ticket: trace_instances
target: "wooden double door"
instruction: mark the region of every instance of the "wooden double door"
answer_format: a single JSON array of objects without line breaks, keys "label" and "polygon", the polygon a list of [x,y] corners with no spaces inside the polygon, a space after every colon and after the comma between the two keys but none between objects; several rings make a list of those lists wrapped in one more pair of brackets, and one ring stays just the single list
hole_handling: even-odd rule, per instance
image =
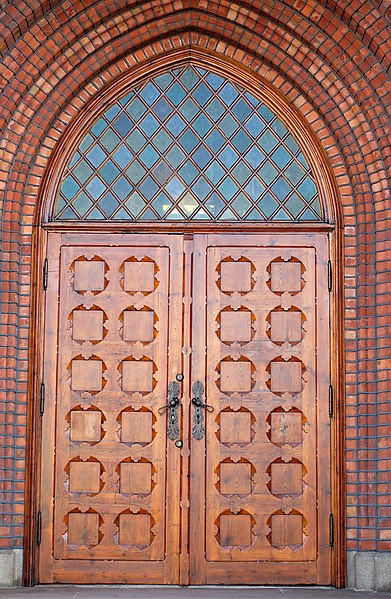
[{"label": "wooden double door", "polygon": [[330,490],[330,424],[328,410],[329,364],[329,317],[327,283],[328,236],[321,234],[89,234],[49,233],[48,250],[49,272],[45,314],[44,378],[47,399],[42,420],[42,455],[40,495],[42,526],[38,576],[41,583],[250,584],[331,584],[331,551],[329,540]]}]

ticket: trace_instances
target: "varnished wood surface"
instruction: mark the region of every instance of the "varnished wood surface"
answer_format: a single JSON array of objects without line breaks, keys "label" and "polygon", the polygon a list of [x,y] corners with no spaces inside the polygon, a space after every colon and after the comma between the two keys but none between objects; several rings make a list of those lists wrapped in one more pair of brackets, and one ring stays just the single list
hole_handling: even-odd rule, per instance
[{"label": "varnished wood surface", "polygon": [[[47,295],[45,364],[48,404],[43,418],[44,462],[40,500],[43,518],[40,582],[162,583],[201,584],[332,584],[328,521],[331,509],[330,426],[328,415],[328,386],[330,381],[327,270],[328,247],[326,234],[134,235],[76,234],[50,234],[50,275]],[[179,418],[182,451],[167,439],[167,418],[158,415],[158,408],[166,402],[168,383],[182,372]],[[205,415],[206,434],[200,441],[192,437],[193,415],[191,388],[195,381],[204,382],[207,402],[215,411]]]}]

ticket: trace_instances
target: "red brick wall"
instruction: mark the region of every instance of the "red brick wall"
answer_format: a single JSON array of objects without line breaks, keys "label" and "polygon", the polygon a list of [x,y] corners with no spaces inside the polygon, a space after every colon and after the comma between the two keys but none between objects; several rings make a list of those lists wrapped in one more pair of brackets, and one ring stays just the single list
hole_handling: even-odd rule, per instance
[{"label": "red brick wall", "polygon": [[348,549],[391,550],[390,482],[387,468],[391,445],[386,425],[390,423],[390,397],[387,393],[386,359],[390,344],[386,337],[387,287],[390,292],[390,178],[391,154],[390,100],[391,14],[388,0],[215,0],[151,0],[17,0],[0,2],[2,64],[0,74],[2,93],[0,120],[1,141],[0,188],[3,245],[2,304],[0,351],[0,471],[3,511],[0,515],[0,548],[23,545],[24,480],[27,394],[32,229],[36,223],[40,183],[55,145],[80,108],[109,82],[134,65],[171,50],[190,46],[202,47],[243,64],[273,84],[299,110],[322,142],[336,178],[342,202],[345,249],[345,284],[347,482]]}]

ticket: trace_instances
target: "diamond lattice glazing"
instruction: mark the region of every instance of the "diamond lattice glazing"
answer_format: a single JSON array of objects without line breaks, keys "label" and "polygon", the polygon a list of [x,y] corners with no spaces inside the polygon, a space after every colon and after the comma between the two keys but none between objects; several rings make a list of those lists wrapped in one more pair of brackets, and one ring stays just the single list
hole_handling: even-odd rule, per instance
[{"label": "diamond lattice glazing", "polygon": [[80,144],[65,172],[53,214],[54,220],[142,220],[315,221],[322,220],[320,203],[313,176],[304,155],[282,121],[264,104],[243,88],[216,74],[194,66],[188,66],[159,75],[118,100],[95,122]]}]

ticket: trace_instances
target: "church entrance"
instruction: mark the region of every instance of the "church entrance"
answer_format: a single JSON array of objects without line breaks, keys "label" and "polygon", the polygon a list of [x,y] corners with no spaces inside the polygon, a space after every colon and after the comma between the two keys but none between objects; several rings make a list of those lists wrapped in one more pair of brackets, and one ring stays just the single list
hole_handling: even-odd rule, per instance
[{"label": "church entrance", "polygon": [[40,490],[41,532],[39,555],[39,583],[181,584],[332,584],[330,533],[331,494],[329,393],[330,375],[328,264],[329,250],[326,232],[259,233],[249,232],[134,233],[57,231],[48,232],[48,271],[45,312],[44,370],[45,402],[42,418],[42,468]]}]

